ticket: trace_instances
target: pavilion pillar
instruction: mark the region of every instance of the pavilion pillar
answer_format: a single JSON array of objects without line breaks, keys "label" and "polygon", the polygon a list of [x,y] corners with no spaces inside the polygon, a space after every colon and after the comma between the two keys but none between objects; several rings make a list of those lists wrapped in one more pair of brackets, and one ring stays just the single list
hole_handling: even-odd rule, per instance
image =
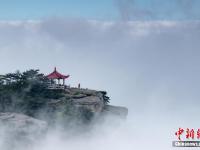
[{"label": "pavilion pillar", "polygon": [[58,79],[58,85],[60,85],[60,79]]},{"label": "pavilion pillar", "polygon": [[65,79],[63,79],[63,85],[65,85]]}]

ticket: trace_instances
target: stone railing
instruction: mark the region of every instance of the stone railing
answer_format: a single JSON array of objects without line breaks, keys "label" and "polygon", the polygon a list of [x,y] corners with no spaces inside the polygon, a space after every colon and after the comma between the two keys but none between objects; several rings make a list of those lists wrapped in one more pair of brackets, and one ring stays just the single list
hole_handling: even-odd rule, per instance
[{"label": "stone railing", "polygon": [[54,84],[50,84],[49,86],[48,84],[48,89],[65,89],[66,86],[64,85]]}]

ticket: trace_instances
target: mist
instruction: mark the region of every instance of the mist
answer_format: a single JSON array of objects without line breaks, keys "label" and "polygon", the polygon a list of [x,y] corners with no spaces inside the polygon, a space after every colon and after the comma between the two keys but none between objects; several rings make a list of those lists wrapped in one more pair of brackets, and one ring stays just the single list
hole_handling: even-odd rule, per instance
[{"label": "mist", "polygon": [[[0,74],[32,68],[38,68],[47,75],[56,66],[61,72],[72,75],[66,83],[76,87],[81,82],[81,87],[102,90],[106,90],[111,98],[111,104],[124,106],[129,109],[129,114],[126,121],[122,121],[122,123],[113,123],[115,119],[111,117],[106,121],[92,128],[90,132],[65,138],[59,130],[49,131],[46,137],[37,144],[32,146],[30,150],[47,150],[56,149],[61,150],[68,149],[72,150],[87,149],[105,149],[113,150],[124,149],[128,150],[137,149],[167,149],[171,148],[171,141],[176,139],[174,134],[179,127],[188,128],[197,128],[199,124],[197,117],[199,113],[199,105],[200,71],[199,66],[200,62],[199,41],[200,23],[196,21],[175,22],[171,21],[155,21],[147,22],[143,21],[111,22],[104,22],[93,20],[83,20],[59,18],[51,18],[47,19],[34,21],[1,21],[0,26]],[[0,141],[3,141],[4,137],[2,135]]]},{"label": "mist", "polygon": [[[104,122],[95,122],[95,125],[90,126],[89,130],[84,130],[84,132],[82,127],[78,127],[74,123],[74,127],[62,129],[59,123],[56,128],[52,129],[50,128],[44,136],[33,139],[32,135],[27,139],[31,139],[31,142],[28,140],[19,139],[19,136],[14,135],[14,137],[12,132],[6,132],[11,130],[7,128],[3,128],[2,124],[0,128],[4,131],[1,131],[0,146],[1,149],[6,150],[51,150],[57,149],[60,150],[70,149],[71,150],[83,150],[92,149],[99,150],[103,149],[108,150],[121,150],[125,149],[129,150],[134,149],[159,149],[161,148],[165,150],[171,148],[171,143],[170,138],[166,135],[171,136],[166,132],[168,131],[158,128],[158,125],[152,126],[149,124],[143,125],[139,128],[136,123],[131,123],[127,121],[118,119],[113,116],[109,116]],[[163,127],[164,124],[158,124]]]}]

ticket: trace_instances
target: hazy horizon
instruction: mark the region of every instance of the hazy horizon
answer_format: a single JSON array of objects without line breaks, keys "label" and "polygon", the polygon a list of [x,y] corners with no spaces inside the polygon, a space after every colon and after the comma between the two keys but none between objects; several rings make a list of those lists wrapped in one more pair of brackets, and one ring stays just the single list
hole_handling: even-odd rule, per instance
[{"label": "hazy horizon", "polygon": [[[110,129],[108,122],[101,126],[99,131],[91,129],[96,133],[86,138],[82,137],[62,140],[59,132],[50,133],[44,141],[44,146],[38,150],[52,150],[56,144],[61,145],[57,150],[63,150],[63,147],[69,147],[73,150],[84,149],[93,149],[97,150],[102,149],[120,150],[145,149],[167,149],[171,148],[171,142],[177,139],[175,135],[176,130],[180,127],[185,128],[199,128],[199,122],[197,117],[200,112],[199,106],[200,102],[200,66],[200,41],[200,13],[199,8],[200,4],[198,0],[171,0],[167,1],[155,0],[150,1],[144,0],[116,0],[90,1],[82,2],[79,0],[73,1],[69,0],[65,1],[61,0],[57,1],[28,1],[20,0],[20,3],[4,1],[0,7],[0,75],[18,70],[23,71],[30,69],[40,69],[40,72],[47,74],[53,71],[55,66],[60,73],[71,75],[65,84],[77,87],[79,82],[82,88],[108,91],[108,95],[111,99],[111,105],[123,106],[129,108],[129,113],[126,121],[120,126],[112,125]],[[155,146],[156,142],[160,144]],[[80,147],[76,146],[80,143]]]}]

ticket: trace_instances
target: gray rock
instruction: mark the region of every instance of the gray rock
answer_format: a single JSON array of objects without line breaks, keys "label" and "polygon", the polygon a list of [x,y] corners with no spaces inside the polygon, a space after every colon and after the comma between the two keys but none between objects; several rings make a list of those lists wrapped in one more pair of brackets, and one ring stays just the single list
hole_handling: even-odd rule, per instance
[{"label": "gray rock", "polygon": [[41,133],[41,132],[46,130],[47,128],[47,123],[44,121],[39,120],[25,115],[24,114],[10,113],[0,113],[0,123],[3,124],[4,124],[9,127],[13,127],[11,129],[16,131],[21,132],[28,134],[37,133]]},{"label": "gray rock", "polygon": [[28,145],[33,142],[40,137],[42,137],[47,130],[47,123],[44,121],[39,120],[22,114],[12,113],[0,113],[0,128],[1,126],[0,135],[4,138],[0,139],[2,140],[2,142],[0,146],[7,150],[13,149],[13,147],[18,147],[21,145],[22,145],[25,147],[27,147],[23,145],[25,145],[29,146]]},{"label": "gray rock", "polygon": [[110,105],[106,105],[103,110],[104,115],[112,115],[122,118],[126,118],[128,114],[128,109],[125,107],[114,106]]},{"label": "gray rock", "polygon": [[54,108],[51,110],[56,110],[62,112],[61,110],[66,109],[65,105],[69,105],[69,103],[77,108],[81,110],[82,109],[87,110],[90,112],[100,115],[114,115],[117,117],[126,118],[126,117],[128,113],[128,109],[124,107],[120,107],[108,105],[107,104],[109,101],[109,97],[106,96],[107,93],[104,91],[99,91],[87,89],[72,88],[68,88],[67,90],[66,88],[66,92],[64,97],[58,100],[55,100],[49,101],[48,105],[50,108]]},{"label": "gray rock", "polygon": [[99,97],[97,96],[88,96],[86,97],[77,99],[73,99],[72,102],[75,106],[80,107],[82,107],[86,109],[91,111],[92,112],[96,112],[94,113],[99,112],[101,112],[103,110],[104,104],[103,100]]}]

